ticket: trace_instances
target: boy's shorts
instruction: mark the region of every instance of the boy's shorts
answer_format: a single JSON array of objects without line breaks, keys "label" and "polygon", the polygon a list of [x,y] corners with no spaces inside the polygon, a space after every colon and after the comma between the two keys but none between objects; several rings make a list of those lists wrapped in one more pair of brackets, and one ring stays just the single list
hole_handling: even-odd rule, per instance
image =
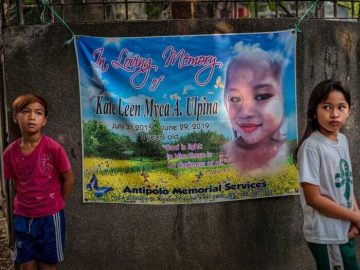
[{"label": "boy's shorts", "polygon": [[13,258],[16,263],[21,264],[35,260],[47,264],[55,264],[64,260],[63,250],[65,237],[65,222],[64,211],[62,210],[55,214],[38,218],[31,218],[14,215],[14,228],[15,244]]},{"label": "boy's shorts", "polygon": [[356,254],[355,240],[351,239],[345,244],[325,244],[307,243],[314,257],[316,262],[317,270],[360,270],[359,265],[357,261]]}]

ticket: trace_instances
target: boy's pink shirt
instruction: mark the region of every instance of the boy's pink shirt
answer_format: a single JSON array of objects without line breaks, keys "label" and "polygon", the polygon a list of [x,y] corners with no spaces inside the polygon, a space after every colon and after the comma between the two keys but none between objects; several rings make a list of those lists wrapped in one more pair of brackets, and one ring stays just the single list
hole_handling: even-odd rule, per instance
[{"label": "boy's pink shirt", "polygon": [[70,170],[71,166],[67,155],[64,149],[59,143],[47,136],[42,135],[41,141],[29,155],[25,155],[21,152],[20,145],[21,139],[18,139],[7,147],[4,153],[4,173],[5,179],[14,179],[16,184],[16,195],[14,199],[14,214],[27,217],[41,217],[53,214],[64,208],[65,205],[62,194],[62,186],[60,174]]}]

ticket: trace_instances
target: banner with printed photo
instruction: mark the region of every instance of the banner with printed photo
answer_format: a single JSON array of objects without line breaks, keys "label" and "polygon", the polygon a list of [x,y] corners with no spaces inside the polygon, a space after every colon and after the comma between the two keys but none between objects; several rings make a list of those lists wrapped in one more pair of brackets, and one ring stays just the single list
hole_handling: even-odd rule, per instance
[{"label": "banner with printed photo", "polygon": [[297,171],[292,161],[292,153],[297,141],[297,131],[295,77],[296,32],[292,30],[267,33],[226,34],[145,37],[103,37],[77,36],[75,40],[79,77],[82,123],[84,202],[100,202],[154,204],[174,204],[216,202],[298,194],[299,188]]}]

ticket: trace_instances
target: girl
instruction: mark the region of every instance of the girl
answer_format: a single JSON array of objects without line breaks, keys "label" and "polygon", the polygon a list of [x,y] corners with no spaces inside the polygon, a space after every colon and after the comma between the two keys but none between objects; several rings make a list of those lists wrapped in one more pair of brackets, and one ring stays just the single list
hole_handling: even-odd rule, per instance
[{"label": "girl", "polygon": [[325,80],[317,85],[310,96],[307,114],[307,124],[305,132],[294,154],[294,159],[298,166],[301,186],[300,192],[304,218],[304,224],[303,228],[305,239],[316,261],[317,269],[360,269],[357,262],[354,237],[359,234],[360,222],[360,212],[353,191],[353,179],[347,139],[339,130],[346,122],[351,112],[351,100],[350,93],[339,81]]}]

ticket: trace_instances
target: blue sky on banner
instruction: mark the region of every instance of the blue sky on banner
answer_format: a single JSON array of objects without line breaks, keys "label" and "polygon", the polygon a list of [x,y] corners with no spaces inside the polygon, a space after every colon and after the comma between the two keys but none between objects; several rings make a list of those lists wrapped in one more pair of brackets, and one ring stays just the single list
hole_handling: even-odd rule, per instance
[{"label": "blue sky on banner", "polygon": [[[285,58],[284,64],[283,85],[285,101],[285,112],[288,124],[288,139],[296,139],[297,135],[295,79],[295,53],[296,35],[290,30],[275,32],[263,33],[171,36],[149,37],[123,37],[119,38],[80,36],[76,37],[76,48],[78,61],[82,115],[83,122],[96,118],[111,127],[114,121],[124,120],[118,115],[95,115],[96,97],[102,95],[112,99],[116,105],[120,97],[124,104],[141,104],[146,99],[154,98],[157,104],[169,104],[173,107],[177,98],[183,111],[186,98],[191,97],[205,98],[207,102],[219,102],[219,111],[218,115],[200,116],[198,120],[192,115],[181,115],[181,122],[190,124],[197,120],[211,122],[210,130],[224,134],[228,139],[232,139],[232,132],[223,103],[223,87],[227,62],[242,49],[253,49],[260,48],[267,52]],[[189,66],[181,66],[177,60],[173,65],[169,62],[171,54],[182,50],[191,56],[212,56],[214,65],[193,67]],[[137,56],[148,62],[144,72],[129,67],[127,70],[119,67],[126,57],[130,60]],[[162,124],[171,125],[179,122],[179,117],[168,116],[159,119]],[[137,124],[151,124],[151,117],[140,116],[135,118]],[[120,134],[134,137],[133,133],[126,134],[120,130]],[[118,60],[121,53],[121,61]],[[97,61],[97,65],[91,64]]]}]

